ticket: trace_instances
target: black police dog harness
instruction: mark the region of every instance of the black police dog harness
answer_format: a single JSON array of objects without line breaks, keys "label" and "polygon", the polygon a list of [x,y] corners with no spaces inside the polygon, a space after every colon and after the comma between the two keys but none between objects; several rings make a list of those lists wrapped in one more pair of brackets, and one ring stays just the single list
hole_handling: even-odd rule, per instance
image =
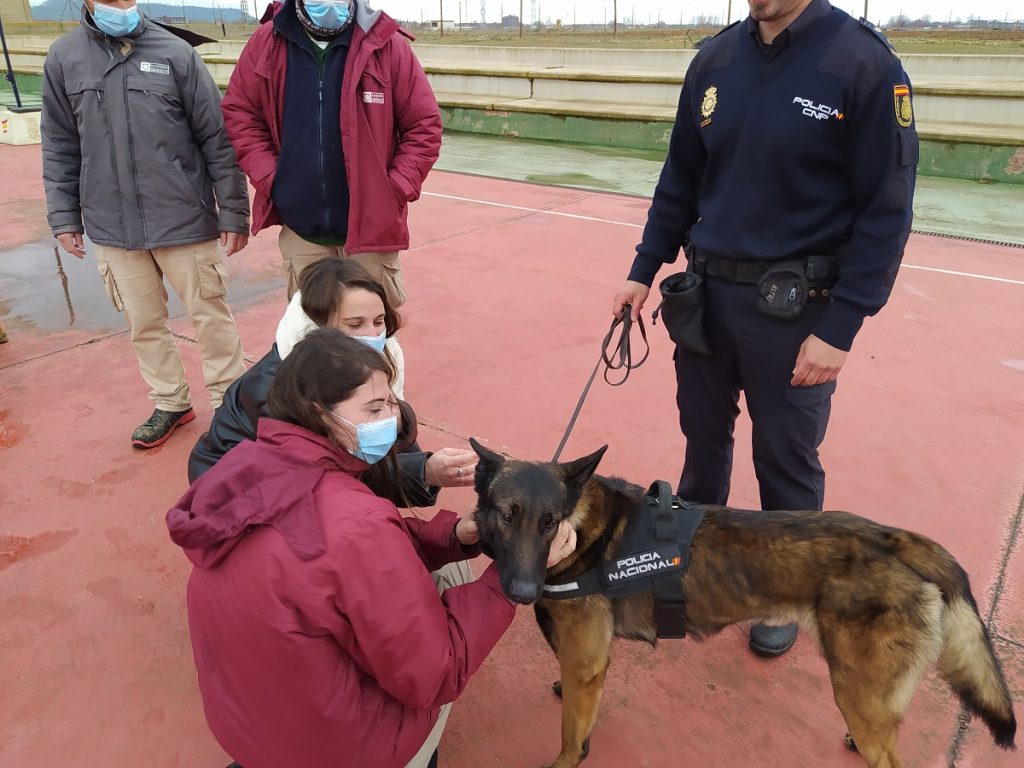
[{"label": "black police dog harness", "polygon": [[692,540],[704,517],[704,511],[696,505],[673,496],[670,486],[665,481],[656,481],[647,492],[638,512],[628,522],[618,552],[613,558],[603,559],[595,566],[571,580],[545,582],[543,598],[554,600],[572,599],[599,593],[613,598],[653,591],[655,600],[655,624],[658,638],[685,638],[685,596],[682,586],[682,577],[689,565]]}]

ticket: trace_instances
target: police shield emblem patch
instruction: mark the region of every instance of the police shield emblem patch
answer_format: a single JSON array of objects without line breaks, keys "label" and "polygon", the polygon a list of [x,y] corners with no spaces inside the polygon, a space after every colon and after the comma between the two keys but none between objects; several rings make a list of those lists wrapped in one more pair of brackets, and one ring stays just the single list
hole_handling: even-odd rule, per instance
[{"label": "police shield emblem patch", "polygon": [[907,128],[911,126],[913,122],[913,112],[910,91],[907,85],[896,85],[893,89],[894,110],[897,123],[902,127]]},{"label": "police shield emblem patch", "polygon": [[711,86],[705,92],[701,105],[701,116],[703,119],[701,123],[702,128],[711,122],[711,117],[717,105],[717,87]]}]

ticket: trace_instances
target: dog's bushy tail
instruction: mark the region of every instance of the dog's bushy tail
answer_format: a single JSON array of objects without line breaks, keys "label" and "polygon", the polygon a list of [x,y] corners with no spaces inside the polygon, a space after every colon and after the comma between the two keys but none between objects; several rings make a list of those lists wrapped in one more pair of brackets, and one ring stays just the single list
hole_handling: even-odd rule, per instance
[{"label": "dog's bushy tail", "polygon": [[917,535],[902,531],[896,536],[894,555],[923,579],[940,587],[945,605],[942,630],[943,644],[938,663],[939,672],[969,711],[984,720],[998,746],[1013,750],[1016,727],[1016,721],[1006,681],[994,652],[989,634],[978,612],[966,572],[948,552],[933,541]]}]

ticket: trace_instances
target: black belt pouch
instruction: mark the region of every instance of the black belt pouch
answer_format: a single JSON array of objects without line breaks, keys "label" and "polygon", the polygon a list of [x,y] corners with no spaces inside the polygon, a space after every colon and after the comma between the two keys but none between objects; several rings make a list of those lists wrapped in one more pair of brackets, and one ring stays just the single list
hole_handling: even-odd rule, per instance
[{"label": "black belt pouch", "polygon": [[805,262],[790,260],[771,265],[762,275],[757,284],[757,300],[758,308],[763,314],[780,319],[793,319],[799,316],[807,302],[809,286]]},{"label": "black belt pouch", "polygon": [[662,301],[652,318],[656,322],[659,311],[671,339],[679,349],[689,352],[707,355],[712,354],[705,335],[704,323],[705,301],[703,279],[694,272],[682,272],[666,277],[659,285]]}]

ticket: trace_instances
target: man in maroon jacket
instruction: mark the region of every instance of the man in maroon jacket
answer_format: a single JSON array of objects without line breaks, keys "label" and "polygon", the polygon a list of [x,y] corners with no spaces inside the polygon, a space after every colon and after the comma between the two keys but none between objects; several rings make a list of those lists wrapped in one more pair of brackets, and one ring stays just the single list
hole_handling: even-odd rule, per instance
[{"label": "man in maroon jacket", "polygon": [[422,183],[439,155],[442,127],[434,93],[409,44],[410,37],[392,18],[367,6],[366,0],[290,0],[272,5],[241,53],[222,104],[226,128],[240,164],[255,188],[252,232],[281,223],[279,242],[288,279],[288,296],[292,295],[303,267],[328,255],[354,258],[384,285],[391,306],[398,307],[406,300],[397,252],[409,248],[408,203],[419,198]]}]

